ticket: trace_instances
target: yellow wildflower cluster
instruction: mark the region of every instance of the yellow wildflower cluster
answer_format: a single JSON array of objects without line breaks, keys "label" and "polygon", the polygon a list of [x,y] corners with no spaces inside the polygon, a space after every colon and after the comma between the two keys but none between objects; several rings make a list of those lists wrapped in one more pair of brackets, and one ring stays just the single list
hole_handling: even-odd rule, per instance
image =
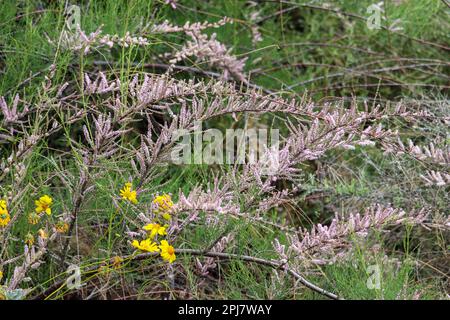
[{"label": "yellow wildflower cluster", "polygon": [[[41,220],[44,213],[48,216],[51,216],[52,212],[53,198],[45,194],[38,199],[34,201],[35,205],[35,210],[28,214],[27,220],[30,225],[37,225]],[[33,234],[29,232],[25,237],[24,242],[29,246],[31,246],[36,242]],[[37,231],[37,235],[40,239],[44,240],[48,239],[48,233],[44,229],[40,229]]]},{"label": "yellow wildflower cluster", "polygon": [[[30,213],[28,216],[28,224],[35,225],[39,223],[42,217],[43,213],[47,214],[49,217],[52,213],[53,198],[48,195],[43,195],[37,200],[35,200],[35,211]],[[69,230],[69,226],[65,221],[60,220],[54,225],[56,232],[61,233],[65,233]],[[48,238],[47,232],[42,229],[38,229],[38,236],[44,240]]]},{"label": "yellow wildflower cluster", "polygon": [[149,238],[139,242],[137,239],[132,242],[132,246],[139,250],[146,252],[159,252],[162,258],[170,263],[173,263],[176,259],[175,250],[173,246],[169,245],[169,243],[165,240],[161,240],[160,245],[156,245],[158,244]]},{"label": "yellow wildflower cluster", "polygon": [[36,209],[35,208],[36,213],[40,214],[44,212],[48,215],[51,215],[52,212],[51,207],[53,203],[53,199],[49,196],[48,195],[44,195],[37,200],[35,201]]},{"label": "yellow wildflower cluster", "polygon": [[[171,263],[176,260],[175,249],[165,240],[161,240],[159,246],[155,239],[158,236],[167,236],[167,227],[169,226],[156,222],[145,225],[143,228],[148,233],[148,237],[143,240],[133,240],[131,245],[139,251],[155,253],[159,252],[164,260],[168,261]],[[161,216],[164,220],[171,220],[171,214],[174,204],[172,201],[171,196],[167,194],[163,194],[155,197],[152,203],[155,212]],[[124,187],[120,190],[120,194],[121,198],[134,204],[138,203],[136,190],[133,190],[132,182],[127,182]]]},{"label": "yellow wildflower cluster", "polygon": [[51,207],[53,204],[53,200],[50,196],[46,195],[42,195],[38,200],[35,200],[35,211],[30,213],[28,216],[28,223],[32,225],[34,225],[38,224],[41,219],[42,214],[45,213],[49,216],[51,215],[52,211]]},{"label": "yellow wildflower cluster", "polygon": [[[49,216],[52,214],[52,210],[53,200],[49,195],[42,195],[39,199],[35,200],[35,210],[28,215],[27,220],[30,225],[37,225],[41,220],[44,213]],[[0,200],[0,228],[5,226],[10,222],[10,217],[9,213],[7,209],[7,205],[5,200]],[[64,233],[68,231],[69,225],[61,220],[56,223],[55,227],[56,231],[60,233]],[[28,232],[24,238],[24,242],[30,247],[34,245],[35,241],[35,237],[32,232]],[[45,240],[49,238],[47,231],[40,229],[37,231],[37,235],[40,239]]]},{"label": "yellow wildflower cluster", "polygon": [[151,239],[155,238],[156,235],[158,235],[162,236],[167,235],[167,230],[166,232],[167,225],[163,226],[157,223],[152,223],[143,227],[143,229],[147,231],[149,234],[149,238]]},{"label": "yellow wildflower cluster", "polygon": [[158,245],[149,238],[139,242],[138,240],[134,240],[132,243],[132,246],[139,250],[146,252],[159,252]]},{"label": "yellow wildflower cluster", "polygon": [[137,194],[136,190],[133,190],[132,187],[132,183],[129,182],[125,184],[124,188],[120,190],[120,194],[123,199],[128,201],[134,204],[137,204],[138,202],[137,198]]},{"label": "yellow wildflower cluster", "polygon": [[11,219],[10,215],[7,209],[7,204],[5,200],[0,200],[0,228],[2,227],[6,227],[10,221]]},{"label": "yellow wildflower cluster", "polygon": [[[144,226],[143,229],[148,232],[148,239],[141,241],[148,245],[151,250],[143,250],[150,252],[159,252],[162,258],[170,263],[174,262],[176,260],[175,249],[171,246],[170,246],[166,240],[161,240],[159,245],[152,241],[157,236],[167,236],[167,229],[168,225],[162,225],[158,223],[151,223]],[[158,196],[153,200],[153,204],[156,205],[156,212],[160,214],[166,220],[170,220],[171,218],[169,213],[173,207],[173,203],[171,199],[170,195],[164,194],[163,196]]]}]

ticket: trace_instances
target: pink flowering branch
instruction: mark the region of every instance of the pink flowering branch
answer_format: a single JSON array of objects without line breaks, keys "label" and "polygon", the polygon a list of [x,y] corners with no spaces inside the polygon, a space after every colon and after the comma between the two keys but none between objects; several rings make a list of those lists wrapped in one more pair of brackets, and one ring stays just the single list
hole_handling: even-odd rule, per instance
[{"label": "pink flowering branch", "polygon": [[282,259],[288,264],[293,263],[299,267],[303,264],[311,261],[317,264],[322,264],[328,262],[330,258],[333,261],[342,256],[350,245],[349,240],[350,236],[366,237],[371,230],[381,230],[388,227],[403,224],[420,224],[426,219],[427,215],[424,209],[417,211],[413,211],[408,214],[402,210],[378,205],[365,210],[363,215],[351,213],[348,217],[342,218],[337,215],[327,227],[321,224],[316,225],[310,230],[300,230],[296,235],[288,235],[288,247],[281,245],[277,239],[274,243],[274,248]]}]

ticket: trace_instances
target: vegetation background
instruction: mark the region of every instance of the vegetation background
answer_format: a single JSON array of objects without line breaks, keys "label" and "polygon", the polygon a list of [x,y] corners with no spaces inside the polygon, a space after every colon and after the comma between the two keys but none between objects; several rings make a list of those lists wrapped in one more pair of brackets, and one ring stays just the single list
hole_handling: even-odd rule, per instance
[{"label": "vegetation background", "polygon": [[[174,25],[183,25],[187,22],[217,21],[226,16],[234,22],[204,32],[214,34],[238,58],[247,57],[245,72],[250,83],[269,92],[280,92],[283,96],[300,99],[306,95],[317,104],[336,103],[388,107],[402,101],[409,110],[428,110],[437,118],[410,125],[401,121],[389,123],[390,128],[400,130],[402,140],[410,139],[421,146],[437,141],[444,150],[449,144],[449,18],[450,10],[448,1],[428,0],[386,0],[378,3],[383,9],[380,29],[371,30],[367,27],[368,7],[379,2],[369,0],[313,1],[247,1],[241,0],[205,1],[188,0],[168,1],[158,0],[70,1],[81,7],[81,26],[88,34],[101,26],[104,34],[129,34],[145,36],[151,44],[144,47],[115,48],[86,55],[62,50],[48,39],[58,39],[64,27],[66,1],[23,0],[0,0],[0,94],[10,104],[16,94],[32,105],[49,100],[52,93],[41,88],[52,65],[56,66],[53,83],[81,86],[84,73],[93,74],[101,70],[109,77],[113,76],[125,83],[132,74],[145,72],[164,73],[164,53],[180,48],[187,36],[183,34],[153,34],[143,30],[143,25],[161,23],[166,19]],[[290,203],[267,212],[264,218],[277,225],[308,228],[317,223],[328,224],[337,212],[360,211],[375,202],[407,209],[430,208],[433,218],[446,220],[449,213],[449,186],[425,186],[421,177],[427,165],[407,155],[398,158],[374,147],[358,148],[352,151],[333,150],[321,158],[302,164],[304,179],[301,188]],[[331,264],[311,266],[304,275],[314,283],[347,299],[449,299],[449,229],[398,227],[388,232],[372,232],[365,242],[353,242],[353,258]],[[287,279],[276,281],[272,268],[235,259],[220,262],[207,276],[197,274],[195,257],[180,254],[168,273],[166,263],[151,261],[127,262],[121,270],[97,274],[83,273],[83,288],[75,291],[62,287],[46,297],[52,299],[155,299],[166,298],[211,299],[324,299],[320,295]],[[77,224],[77,233],[71,239],[70,257],[78,257],[78,263],[87,268],[132,249],[127,243],[123,216],[111,200],[133,173],[129,159],[117,157],[114,161],[103,161],[100,166],[109,173],[96,178],[94,195],[85,198]],[[71,140],[81,135],[81,129],[68,124],[62,132],[38,144],[24,164],[27,168],[19,208],[25,212],[34,211],[34,200],[43,194],[51,194],[54,199],[53,212],[65,212],[73,196],[60,181],[59,175],[77,171],[77,155]],[[184,230],[176,243],[177,248],[205,249],[211,247],[221,236],[232,233],[235,240],[224,252],[252,255],[267,259],[276,258],[271,241],[284,235],[278,228],[235,218],[215,229],[201,224]],[[172,194],[176,203],[179,191],[188,194],[196,185],[207,186],[215,173],[230,170],[225,166],[190,165],[168,167],[146,185],[146,195],[139,202],[151,201],[151,194],[163,193]],[[56,258],[59,248],[57,243],[45,258],[45,265],[30,272],[27,287],[31,288],[30,298],[50,288],[53,282],[66,275]],[[235,120],[231,115],[207,122],[206,126],[222,129],[247,126],[282,128],[280,118],[265,115],[239,114]],[[194,59],[185,59],[173,73],[177,79],[215,79],[221,73]],[[13,236],[6,249],[9,258],[23,251],[23,240],[30,231],[37,232],[24,219],[14,225]],[[367,288],[368,267],[375,264],[381,266],[381,289]],[[10,189],[13,173],[0,181],[0,197],[20,191]],[[5,159],[17,145],[0,145],[0,159]],[[139,145],[137,135],[132,135],[120,142],[122,146]],[[12,265],[4,265],[2,282],[13,272]],[[142,131],[139,122],[134,130]]]}]

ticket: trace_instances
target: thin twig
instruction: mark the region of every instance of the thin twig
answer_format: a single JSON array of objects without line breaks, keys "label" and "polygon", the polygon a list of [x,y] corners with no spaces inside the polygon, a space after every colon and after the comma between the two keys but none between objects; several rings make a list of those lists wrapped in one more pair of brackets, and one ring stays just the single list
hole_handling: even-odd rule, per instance
[{"label": "thin twig", "polygon": [[[235,259],[267,266],[276,269],[283,270],[293,277],[306,287],[322,295],[334,300],[340,300],[342,299],[335,294],[317,286],[304,278],[304,277],[297,272],[287,267],[285,263],[255,257],[251,256],[219,252],[215,252],[191,249],[177,249],[174,251],[178,254],[185,254],[193,256],[200,256],[217,258],[225,260],[230,260]],[[64,279],[51,286],[43,292],[33,297],[32,300],[37,300],[44,299],[60,288],[65,285],[65,279]],[[136,255],[131,255],[123,257],[123,261],[139,261],[158,256],[158,253],[143,253]],[[99,270],[98,266],[94,266],[85,272],[97,274]],[[114,263],[112,259],[109,263],[110,264]]]}]

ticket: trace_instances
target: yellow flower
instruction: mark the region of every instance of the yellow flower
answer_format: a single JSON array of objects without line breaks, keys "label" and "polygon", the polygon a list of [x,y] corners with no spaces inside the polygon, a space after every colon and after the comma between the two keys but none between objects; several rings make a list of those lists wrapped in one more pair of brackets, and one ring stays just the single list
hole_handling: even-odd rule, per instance
[{"label": "yellow flower", "polygon": [[7,209],[7,204],[5,200],[0,200],[0,227],[6,227],[10,221],[10,215]]},{"label": "yellow flower", "polygon": [[55,228],[58,233],[64,233],[68,232],[69,228],[69,224],[61,220],[60,220],[56,223]]},{"label": "yellow flower", "polygon": [[114,269],[116,269],[120,268],[121,265],[124,260],[122,260],[124,259],[118,256],[116,256],[113,259],[113,261],[112,265]]},{"label": "yellow flower", "polygon": [[162,236],[167,235],[166,226],[161,226],[160,224],[156,223],[151,223],[153,224],[149,224],[143,227],[143,229],[149,232],[149,236],[150,238],[154,238],[157,234]]},{"label": "yellow flower", "polygon": [[3,277],[3,273],[0,269],[0,279],[1,281]]},{"label": "yellow flower", "polygon": [[159,252],[159,250],[157,244],[150,239],[147,239],[140,242],[138,240],[134,240],[132,243],[132,246],[142,251],[149,252]]},{"label": "yellow flower", "polygon": [[161,256],[162,258],[170,263],[173,263],[176,259],[175,250],[173,246],[169,245],[167,241],[162,239],[161,244],[159,247],[161,250]]},{"label": "yellow flower", "polygon": [[25,237],[25,242],[30,248],[33,245],[35,240],[34,241],[34,236],[30,233],[28,233]]},{"label": "yellow flower", "polygon": [[152,203],[156,206],[155,210],[156,212],[161,214],[164,219],[169,220],[171,219],[170,212],[171,212],[174,205],[172,201],[171,196],[167,194],[156,196]]},{"label": "yellow flower", "polygon": [[44,212],[48,215],[51,215],[52,212],[50,207],[53,203],[53,201],[51,197],[47,195],[44,195],[37,200],[35,201],[36,209],[35,208],[36,213],[40,214],[40,213]]},{"label": "yellow flower", "polygon": [[137,204],[138,203],[137,198],[137,192],[134,190],[132,190],[132,183],[129,182],[125,184],[124,188],[120,190],[120,194],[123,199],[132,202],[133,204]]},{"label": "yellow flower", "polygon": [[48,235],[46,231],[42,229],[39,229],[38,232],[39,237],[43,239],[44,240],[48,239]]},{"label": "yellow flower", "polygon": [[8,211],[3,211],[1,212],[0,213],[0,227],[6,227],[10,221],[11,220]]},{"label": "yellow flower", "polygon": [[7,204],[6,200],[0,200],[0,212],[5,211],[7,211]]},{"label": "yellow flower", "polygon": [[28,223],[34,225],[35,225],[39,222],[40,218],[40,217],[37,213],[33,212],[28,215]]}]

